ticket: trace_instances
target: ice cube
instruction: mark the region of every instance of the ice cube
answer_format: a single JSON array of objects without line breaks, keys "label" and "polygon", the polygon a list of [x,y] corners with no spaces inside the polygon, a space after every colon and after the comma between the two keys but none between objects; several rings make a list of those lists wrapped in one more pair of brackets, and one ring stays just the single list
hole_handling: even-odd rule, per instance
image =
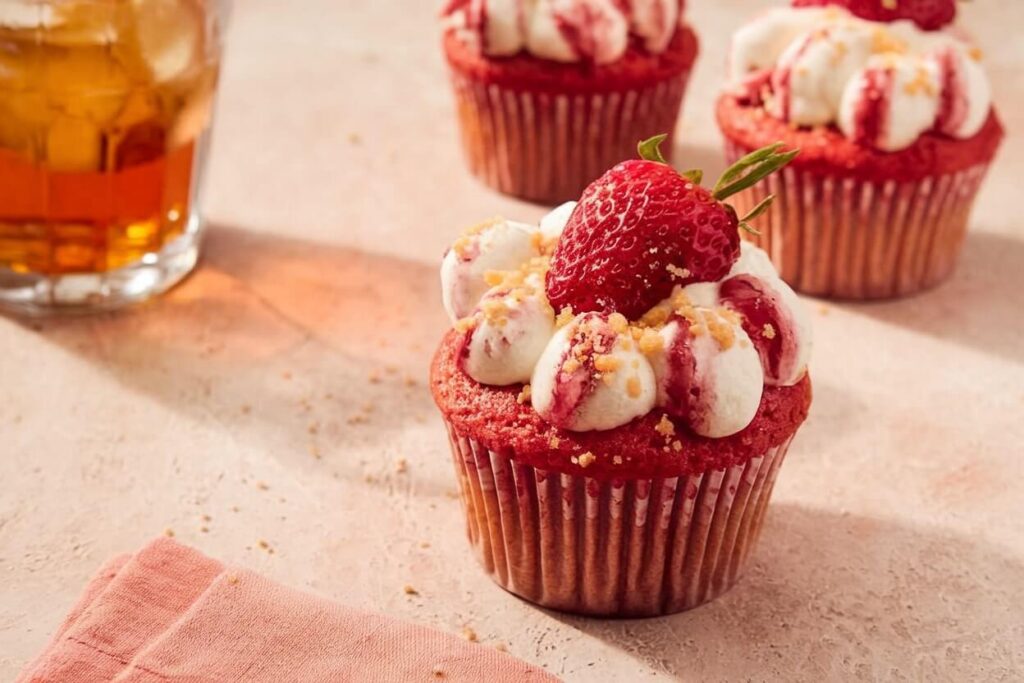
[{"label": "ice cube", "polygon": [[76,171],[80,172],[100,170],[102,159],[102,136],[100,128],[90,120],[64,115],[56,117],[48,129],[46,139],[47,165],[55,171]]},{"label": "ice cube", "polygon": [[152,76],[159,82],[173,80],[201,67],[203,57],[204,21],[203,7],[195,0],[132,0],[135,23],[135,35],[139,51]]},{"label": "ice cube", "polygon": [[72,116],[91,119],[95,123],[101,125],[108,123],[121,111],[131,90],[131,84],[126,70],[106,49],[97,47],[80,47],[71,50],[53,49],[45,56],[43,66],[46,91],[53,107]]}]

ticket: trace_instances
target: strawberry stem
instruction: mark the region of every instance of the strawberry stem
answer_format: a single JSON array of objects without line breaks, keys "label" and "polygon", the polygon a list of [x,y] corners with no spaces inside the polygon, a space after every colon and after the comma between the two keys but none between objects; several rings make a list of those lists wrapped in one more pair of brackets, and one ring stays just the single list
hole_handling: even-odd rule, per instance
[{"label": "strawberry stem", "polygon": [[762,200],[744,216],[739,220],[744,221],[751,221],[759,216],[771,205],[775,198],[775,194],[770,194]]},{"label": "strawberry stem", "polygon": [[703,178],[703,171],[699,169],[692,169],[687,171],[681,172],[680,175],[688,180],[694,184],[699,186]]},{"label": "strawberry stem", "polygon": [[637,148],[638,153],[641,159],[658,163],[667,164],[667,162],[660,150],[660,146],[663,141],[667,139],[668,134],[660,134],[638,143]]},{"label": "strawberry stem", "polygon": [[751,187],[769,175],[777,171],[789,163],[799,154],[799,150],[784,152],[778,151],[784,146],[781,141],[752,152],[740,159],[727,169],[718,180],[712,192],[713,197],[720,201]]}]

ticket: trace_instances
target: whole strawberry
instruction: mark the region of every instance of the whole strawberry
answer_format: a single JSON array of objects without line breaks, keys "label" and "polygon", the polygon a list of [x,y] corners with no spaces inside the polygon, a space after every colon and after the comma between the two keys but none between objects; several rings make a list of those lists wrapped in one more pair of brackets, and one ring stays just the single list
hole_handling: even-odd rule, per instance
[{"label": "whole strawberry", "polygon": [[924,30],[937,30],[953,22],[956,16],[956,0],[793,0],[792,4],[796,7],[823,6],[833,5],[843,7],[855,15],[868,20],[882,22],[890,22],[903,19],[911,20]]},{"label": "whole strawberry", "polygon": [[575,313],[591,311],[618,312],[631,319],[638,318],[672,293],[673,287],[698,282],[715,282],[726,276],[739,255],[739,228],[767,208],[770,197],[741,220],[723,200],[749,187],[793,160],[797,152],[780,153],[781,143],[754,152],[727,169],[712,191],[699,186],[703,174],[697,170],[679,173],[666,163],[658,148],[666,136],[660,135],[639,144],[640,159],[620,163],[587,187],[572,214],[552,256],[546,280],[547,297],[556,311],[570,306]]}]

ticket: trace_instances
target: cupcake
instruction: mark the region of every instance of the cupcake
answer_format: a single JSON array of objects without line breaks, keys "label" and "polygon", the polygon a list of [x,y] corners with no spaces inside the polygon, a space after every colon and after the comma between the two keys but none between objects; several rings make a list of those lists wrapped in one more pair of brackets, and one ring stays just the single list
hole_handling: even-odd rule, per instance
[{"label": "cupcake", "polygon": [[[760,235],[749,237],[768,252],[784,279],[801,292],[819,296],[861,300],[900,297],[934,286],[951,275],[961,249],[974,199],[1004,134],[992,105],[990,84],[979,62],[981,53],[957,34],[934,30],[955,15],[954,0],[920,3],[886,3],[879,0],[848,1],[859,17],[841,6],[779,8],[762,15],[736,32],[731,45],[728,88],[717,103],[717,119],[725,139],[727,157],[733,160],[770,141],[780,140],[802,152],[788,169],[735,199],[738,210],[744,210],[773,193],[778,199],[766,215]],[[802,5],[822,5],[822,0],[796,0]]]},{"label": "cupcake", "polygon": [[761,530],[772,488],[786,452],[810,405],[811,389],[806,370],[811,341],[807,312],[760,248],[740,241],[738,230],[747,222],[721,201],[792,159],[771,146],[728,170],[713,192],[701,187],[698,170],[679,174],[663,161],[655,142],[643,145],[642,159],[621,163],[587,187],[579,202],[564,203],[534,226],[496,218],[467,230],[444,256],[441,271],[443,301],[454,325],[441,342],[431,367],[431,391],[446,424],[467,519],[468,537],[486,571],[502,588],[542,606],[577,613],[612,616],[654,616],[693,608],[729,589],[741,574]]},{"label": "cupcake", "polygon": [[674,128],[697,49],[696,35],[683,21],[683,0],[452,0],[443,12],[444,47],[455,95],[464,149],[470,170],[488,185],[507,194],[549,205],[578,197],[585,186],[613,164],[630,158],[637,141]]}]

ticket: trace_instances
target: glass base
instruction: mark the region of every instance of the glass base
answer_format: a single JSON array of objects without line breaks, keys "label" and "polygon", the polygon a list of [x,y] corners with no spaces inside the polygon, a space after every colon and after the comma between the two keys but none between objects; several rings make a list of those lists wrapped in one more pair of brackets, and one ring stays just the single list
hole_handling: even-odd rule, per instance
[{"label": "glass base", "polygon": [[0,267],[0,310],[32,317],[67,314],[71,315],[113,310],[144,301],[168,290],[190,273],[198,262],[200,235],[198,216],[193,216],[185,233],[158,252],[145,255],[140,261],[130,266],[102,273],[84,273],[49,276],[29,273],[19,273]]}]

